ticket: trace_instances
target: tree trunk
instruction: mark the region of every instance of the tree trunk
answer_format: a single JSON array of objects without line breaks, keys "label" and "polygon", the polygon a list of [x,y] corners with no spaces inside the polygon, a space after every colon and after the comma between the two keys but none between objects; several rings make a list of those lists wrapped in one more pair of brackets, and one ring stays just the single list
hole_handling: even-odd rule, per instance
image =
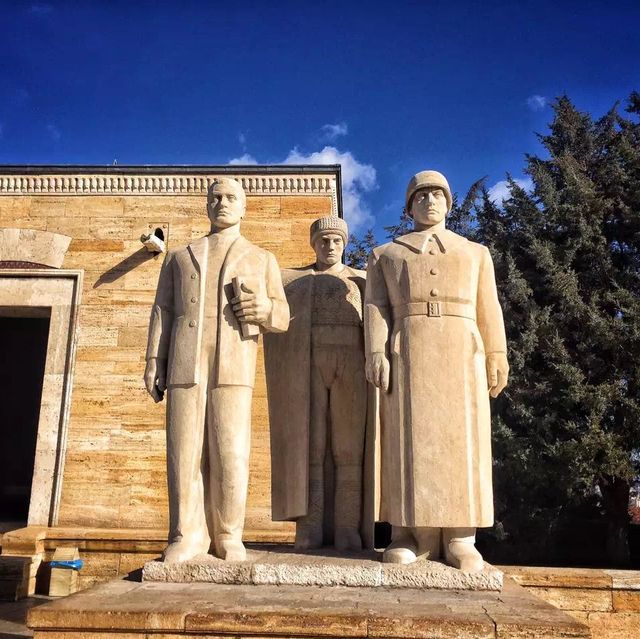
[{"label": "tree trunk", "polygon": [[607,521],[606,556],[608,563],[613,566],[629,566],[630,562],[629,535],[629,500],[630,488],[629,483],[618,478],[612,478],[608,481],[601,481],[599,485],[601,490],[604,508]]}]

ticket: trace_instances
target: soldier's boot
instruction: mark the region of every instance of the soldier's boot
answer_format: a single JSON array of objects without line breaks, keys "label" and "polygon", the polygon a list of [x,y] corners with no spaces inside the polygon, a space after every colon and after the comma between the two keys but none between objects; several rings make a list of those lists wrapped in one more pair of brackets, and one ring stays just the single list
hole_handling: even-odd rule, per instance
[{"label": "soldier's boot", "polygon": [[412,533],[417,542],[418,556],[423,556],[427,559],[434,560],[440,558],[441,554],[441,545],[442,529],[439,527],[416,527],[412,529]]},{"label": "soldier's boot", "polygon": [[392,526],[392,540],[389,546],[385,550],[383,554],[383,562],[387,563],[404,564],[409,564],[416,561],[418,554],[418,545],[411,528],[399,526]]},{"label": "soldier's boot", "polygon": [[360,464],[352,465],[336,465],[335,505],[334,510],[335,514],[334,539],[334,547],[340,551],[357,551],[362,550],[362,543],[359,530],[361,520],[362,502],[362,468]]},{"label": "soldier's boot", "polygon": [[476,529],[469,527],[459,527],[455,528],[447,528],[443,529],[443,544],[445,552],[445,559],[448,564],[465,572],[478,572],[482,571],[484,564],[483,558],[475,547],[475,535]]},{"label": "soldier's boot", "polygon": [[317,464],[311,464],[309,468],[309,490],[308,509],[306,515],[297,519],[296,526],[295,545],[295,549],[300,550],[304,550],[323,547],[323,523],[324,501],[324,469],[323,465]]}]

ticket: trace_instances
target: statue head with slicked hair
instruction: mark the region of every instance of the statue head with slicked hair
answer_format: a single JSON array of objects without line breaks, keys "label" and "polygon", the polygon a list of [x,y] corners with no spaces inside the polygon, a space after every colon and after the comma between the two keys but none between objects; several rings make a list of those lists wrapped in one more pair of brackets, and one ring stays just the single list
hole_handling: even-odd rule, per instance
[{"label": "statue head with slicked hair", "polygon": [[246,196],[244,190],[239,182],[231,178],[222,177],[215,180],[209,187],[207,201],[207,212],[213,229],[222,229],[234,226],[240,223],[245,214],[246,208]]}]

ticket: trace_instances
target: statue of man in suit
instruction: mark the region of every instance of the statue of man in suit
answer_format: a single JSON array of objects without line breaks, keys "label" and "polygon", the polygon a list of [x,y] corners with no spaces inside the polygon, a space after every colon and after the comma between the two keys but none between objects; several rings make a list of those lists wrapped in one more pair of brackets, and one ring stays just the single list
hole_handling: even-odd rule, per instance
[{"label": "statue of man in suit", "polygon": [[244,560],[247,556],[242,540],[248,484],[252,397],[259,331],[287,331],[289,313],[278,266],[272,254],[252,244],[240,234],[240,223],[246,210],[246,196],[240,184],[232,178],[218,178],[209,188],[207,208],[212,232],[185,247],[169,251],[161,270],[150,322],[144,379],[147,390],[157,403],[167,393],[167,460],[170,524],[169,543],[162,556],[166,563],[180,562],[209,551],[211,541],[216,556],[228,560]]},{"label": "statue of man in suit", "polygon": [[423,553],[437,558],[443,549],[446,562],[465,571],[480,571],[484,561],[475,547],[475,528],[493,525],[491,430],[489,396],[496,397],[507,384],[508,371],[506,339],[502,313],[497,296],[493,265],[488,249],[446,229],[444,221],[453,201],[446,177],[436,171],[423,171],[412,177],[406,191],[406,209],[414,220],[415,231],[374,249],[368,264],[365,308],[366,378],[381,389],[381,519],[392,523],[392,542],[383,555],[384,562],[410,563]]}]

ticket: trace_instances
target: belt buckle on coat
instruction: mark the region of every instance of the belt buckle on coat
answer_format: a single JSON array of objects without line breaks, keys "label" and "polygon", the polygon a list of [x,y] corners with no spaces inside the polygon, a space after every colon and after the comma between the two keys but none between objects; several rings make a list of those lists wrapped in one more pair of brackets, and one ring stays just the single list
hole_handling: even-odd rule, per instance
[{"label": "belt buckle on coat", "polygon": [[427,315],[430,317],[441,317],[441,309],[440,302],[434,302],[428,302],[427,309]]}]

